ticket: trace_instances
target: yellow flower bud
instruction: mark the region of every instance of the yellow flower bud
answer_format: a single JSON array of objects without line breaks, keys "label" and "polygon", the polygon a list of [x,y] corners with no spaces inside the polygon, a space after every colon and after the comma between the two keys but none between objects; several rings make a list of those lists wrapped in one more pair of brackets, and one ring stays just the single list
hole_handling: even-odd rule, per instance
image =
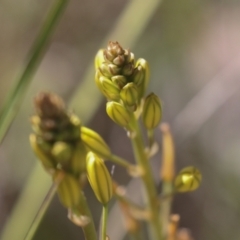
[{"label": "yellow flower bud", "polygon": [[162,109],[160,101],[158,97],[153,93],[150,93],[146,98],[144,103],[142,116],[144,125],[148,129],[153,129],[159,125],[162,115]]},{"label": "yellow flower bud", "polygon": [[202,180],[202,176],[200,172],[197,168],[191,166],[185,168],[180,171],[175,179],[174,185],[177,192],[188,192],[196,190],[200,185]]},{"label": "yellow flower bud", "polygon": [[69,174],[64,173],[60,171],[58,171],[56,175],[54,177],[54,182],[58,181],[59,176],[57,175],[62,174],[63,174],[63,176],[59,184],[58,182],[57,182],[58,186],[57,187],[57,191],[59,198],[61,202],[65,207],[70,208],[76,207],[79,203],[81,194],[81,191],[79,183],[77,179],[71,175]]},{"label": "yellow flower bud", "polygon": [[120,104],[115,102],[108,102],[106,106],[106,110],[108,115],[114,122],[123,127],[127,127],[131,119],[131,116],[129,111],[124,107]]},{"label": "yellow flower bud", "polygon": [[112,82],[112,81],[107,78],[103,76],[102,76],[99,78],[100,86],[101,89],[100,89],[109,100],[117,100],[115,101],[119,100],[120,96],[119,93],[120,95],[120,90],[117,86],[117,85]]},{"label": "yellow flower bud", "polygon": [[131,106],[135,105],[137,103],[138,99],[138,91],[137,86],[133,83],[129,83],[125,85],[122,89],[120,93],[121,98],[126,105]]},{"label": "yellow flower bud", "polygon": [[145,74],[144,71],[143,67],[140,65],[136,67],[134,71],[132,79],[133,83],[137,84],[136,85],[136,86],[140,86],[144,81]]},{"label": "yellow flower bud", "polygon": [[85,127],[81,127],[81,139],[84,144],[93,152],[103,157],[108,157],[111,153],[110,149],[106,143],[100,135],[94,131],[90,129]]},{"label": "yellow flower bud", "polygon": [[31,134],[29,138],[31,146],[35,154],[39,159],[43,165],[46,170],[54,169],[55,167],[54,160],[40,148],[37,142],[37,138],[36,135],[32,134]]},{"label": "yellow flower bud", "polygon": [[70,160],[72,153],[72,149],[70,145],[65,142],[60,141],[56,141],[58,142],[55,142],[52,148],[52,149],[51,153],[55,160],[60,163],[66,163]]},{"label": "yellow flower bud", "polygon": [[125,85],[127,82],[127,80],[125,76],[121,75],[118,75],[111,77],[112,82],[116,84],[119,88],[120,89],[122,89]]},{"label": "yellow flower bud", "polygon": [[78,142],[76,146],[73,151],[72,158],[70,163],[70,167],[72,172],[77,175],[81,173],[86,171],[86,160],[87,150],[83,143],[82,142]]},{"label": "yellow flower bud", "polygon": [[89,182],[97,198],[103,205],[107,204],[112,197],[113,191],[113,186],[111,177],[105,165],[103,160],[93,153],[89,152],[87,156],[87,174]]},{"label": "yellow flower bud", "polygon": [[98,69],[100,66],[105,60],[104,59],[104,54],[103,56],[104,49],[100,49],[97,53],[95,59],[95,69]]},{"label": "yellow flower bud", "polygon": [[139,58],[141,59],[138,59],[135,65],[138,70],[136,74],[135,75],[133,82],[137,84],[139,89],[139,96],[141,99],[144,95],[148,86],[149,81],[150,77],[150,72],[148,63],[145,59]]}]

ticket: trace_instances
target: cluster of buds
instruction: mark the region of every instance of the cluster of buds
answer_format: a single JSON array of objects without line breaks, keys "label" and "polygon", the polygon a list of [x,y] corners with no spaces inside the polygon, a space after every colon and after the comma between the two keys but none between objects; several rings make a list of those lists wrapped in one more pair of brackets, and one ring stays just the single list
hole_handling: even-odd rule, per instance
[{"label": "cluster of buds", "polygon": [[[92,130],[82,126],[78,117],[72,113],[68,112],[64,104],[63,100],[53,93],[44,93],[44,92],[37,95],[35,99],[35,105],[36,115],[32,116],[31,121],[34,133],[30,135],[30,141],[32,148],[44,167],[46,171],[52,175],[54,181],[57,185],[57,191],[62,204],[66,207],[72,209],[77,207],[80,200],[82,188],[85,182],[87,172],[86,163],[87,155],[90,151],[94,152],[96,157],[100,156],[106,158],[111,154],[109,147],[101,137],[101,136]],[[111,181],[110,177],[107,174],[107,168],[101,177],[104,181],[105,179],[104,174],[107,175],[107,181]],[[99,191],[95,191],[97,198],[100,192],[108,191],[110,190],[103,187]],[[87,167],[90,172],[92,167]],[[101,173],[103,167],[101,165],[100,171]]]},{"label": "cluster of buds", "polygon": [[132,115],[131,113],[141,107],[141,100],[144,99],[145,103],[143,113],[143,121],[147,129],[152,129],[158,126],[161,119],[161,106],[159,98],[154,94],[150,94],[145,100],[144,97],[149,80],[149,67],[147,61],[142,58],[139,59],[135,62],[134,54],[127,49],[123,49],[118,42],[114,42],[110,41],[106,49],[99,50],[95,59],[95,66],[96,70],[95,77],[95,81],[102,94],[106,97],[108,101],[106,109],[107,113],[112,120],[119,125],[126,128],[131,129],[130,124]]},{"label": "cluster of buds", "polygon": [[100,90],[105,96],[109,100],[115,101],[119,102],[121,100],[126,106],[131,107],[136,107],[142,97],[143,97],[147,87],[149,79],[149,69],[147,61],[143,59],[139,59],[135,62],[134,54],[127,49],[123,49],[118,42],[114,42],[110,41],[106,49],[102,49],[98,52],[95,60],[95,64],[96,70],[95,79],[96,83]]}]

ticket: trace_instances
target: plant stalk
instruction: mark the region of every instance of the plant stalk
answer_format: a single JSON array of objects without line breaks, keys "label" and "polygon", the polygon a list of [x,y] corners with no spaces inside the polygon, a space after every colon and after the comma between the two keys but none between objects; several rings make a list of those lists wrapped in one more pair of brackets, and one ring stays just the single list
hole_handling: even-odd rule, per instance
[{"label": "plant stalk", "polygon": [[114,163],[115,163],[127,169],[133,168],[135,166],[129,163],[129,162],[122,158],[116,155],[111,154],[108,159]]},{"label": "plant stalk", "polygon": [[6,100],[0,113],[0,143],[1,143],[6,133],[17,113],[26,94],[26,92],[31,82],[33,73],[38,65],[43,54],[50,37],[59,19],[69,0],[57,0],[54,5],[50,11],[41,29],[39,34],[34,43],[30,52],[31,56],[27,64],[25,69],[22,74],[19,78],[14,88],[10,92],[6,99]]},{"label": "plant stalk", "polygon": [[107,232],[106,234],[107,228],[107,223],[108,209],[108,205],[106,204],[104,206],[103,204],[102,217],[101,234],[101,240],[106,240],[107,238]]},{"label": "plant stalk", "polygon": [[132,143],[134,151],[135,158],[137,162],[144,171],[144,173],[141,177],[143,181],[145,188],[147,196],[147,200],[148,208],[151,214],[150,224],[151,228],[152,236],[154,240],[161,240],[161,224],[159,214],[159,210],[157,194],[151,169],[149,162],[149,160],[144,150],[144,146],[142,134],[138,123],[134,116],[132,119],[131,126],[133,129],[135,137],[131,138]]},{"label": "plant stalk", "polygon": [[89,223],[82,227],[83,233],[84,231],[85,240],[97,240],[97,235],[96,230],[94,224],[92,215],[86,200],[84,193],[82,191],[82,196],[81,196],[79,204],[79,208],[76,209],[79,211],[80,215],[85,216],[90,219]]},{"label": "plant stalk", "polygon": [[25,237],[24,236],[24,240],[29,240],[33,239],[35,233],[43,217],[51,202],[56,192],[56,186],[54,183],[49,190],[48,194],[47,194],[45,199],[42,204],[38,212],[29,228],[29,229]]}]

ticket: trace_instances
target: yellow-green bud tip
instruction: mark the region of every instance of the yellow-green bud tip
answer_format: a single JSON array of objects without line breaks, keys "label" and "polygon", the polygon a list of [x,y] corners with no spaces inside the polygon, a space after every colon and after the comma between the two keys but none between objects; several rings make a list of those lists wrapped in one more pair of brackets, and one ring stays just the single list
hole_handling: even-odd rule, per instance
[{"label": "yellow-green bud tip", "polygon": [[146,128],[149,129],[153,129],[157,127],[161,120],[162,114],[162,109],[160,101],[158,97],[154,93],[150,93],[146,98],[144,103],[142,116],[143,122]]},{"label": "yellow-green bud tip", "polygon": [[71,157],[72,153],[72,149],[70,145],[64,142],[60,141],[56,142],[55,142],[52,148],[52,152],[51,150],[52,155],[57,162],[63,163],[69,161]]},{"label": "yellow-green bud tip", "polygon": [[106,106],[106,110],[108,115],[114,122],[123,127],[127,127],[130,121],[131,117],[130,112],[124,107],[120,104],[115,102],[108,102]]},{"label": "yellow-green bud tip", "polygon": [[93,153],[89,152],[87,156],[87,174],[89,182],[97,198],[103,205],[107,204],[112,197],[113,191],[113,186],[111,177],[105,165],[103,160]]},{"label": "yellow-green bud tip", "polygon": [[[58,184],[57,189],[58,195],[63,205],[68,208],[72,208],[76,207],[79,203],[81,195],[81,192],[80,185],[77,179],[73,176],[69,174],[65,174],[61,171],[57,171],[54,177],[54,181]],[[61,179],[59,183],[58,180],[59,182],[59,174],[61,175]]]},{"label": "yellow-green bud tip", "polygon": [[110,149],[106,143],[100,135],[94,131],[90,129],[85,127],[81,127],[81,139],[84,144],[93,152],[97,154],[102,157],[108,157],[111,153]]},{"label": "yellow-green bud tip", "polygon": [[200,172],[197,168],[190,166],[191,167],[187,167],[181,170],[175,179],[174,184],[175,188],[177,192],[188,192],[196,190],[200,185],[202,180],[202,176]]},{"label": "yellow-green bud tip", "polygon": [[125,85],[122,89],[120,93],[121,98],[124,102],[126,105],[131,106],[135,105],[137,103],[138,99],[138,91],[137,86],[133,83],[129,83]]}]

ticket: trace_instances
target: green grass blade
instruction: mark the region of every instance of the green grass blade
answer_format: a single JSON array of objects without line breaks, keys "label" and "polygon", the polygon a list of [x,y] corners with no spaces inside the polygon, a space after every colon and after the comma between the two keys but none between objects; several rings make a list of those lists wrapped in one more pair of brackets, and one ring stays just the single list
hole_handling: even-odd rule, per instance
[{"label": "green grass blade", "polygon": [[30,52],[30,58],[25,69],[20,77],[17,81],[16,86],[12,89],[7,98],[0,113],[0,143],[1,143],[6,133],[18,111],[20,107],[25,95],[28,88],[31,82],[33,74],[37,67],[41,59],[46,48],[47,44],[56,24],[58,21],[64,9],[68,2],[68,0],[58,0],[51,9],[40,31],[39,35],[36,39]]}]

